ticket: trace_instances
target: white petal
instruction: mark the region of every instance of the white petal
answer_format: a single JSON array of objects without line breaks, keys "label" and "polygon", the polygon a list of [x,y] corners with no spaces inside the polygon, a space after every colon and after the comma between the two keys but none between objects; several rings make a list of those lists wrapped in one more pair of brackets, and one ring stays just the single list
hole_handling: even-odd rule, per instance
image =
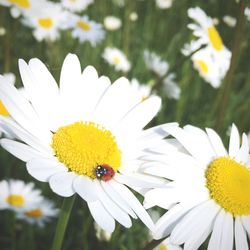
[{"label": "white petal", "polygon": [[221,248],[219,249],[223,249],[232,250],[233,248],[234,232],[233,218],[231,214],[230,213],[226,213],[225,219],[224,219],[222,235],[221,242]]},{"label": "white petal", "polygon": [[21,160],[26,162],[33,158],[36,158],[44,156],[39,152],[31,147],[25,144],[11,140],[7,139],[1,139],[0,142],[1,146],[13,155]]},{"label": "white petal", "polygon": [[235,222],[235,240],[236,250],[248,250],[248,244],[245,230],[244,229],[241,221],[239,217],[236,217]]},{"label": "white petal", "polygon": [[227,152],[220,137],[219,136],[214,130],[207,128],[206,130],[211,143],[213,147],[215,152],[216,152],[217,156],[227,156]]},{"label": "white petal", "polygon": [[242,143],[241,147],[237,153],[235,157],[236,160],[244,163],[247,163],[249,154],[249,147],[248,138],[244,132],[242,138]]},{"label": "white petal", "polygon": [[226,214],[224,210],[222,209],[221,209],[217,216],[215,220],[213,229],[210,240],[209,239],[208,250],[220,250],[221,240],[222,236],[223,228],[224,219]]},{"label": "white petal", "polygon": [[75,191],[73,188],[73,183],[75,178],[77,178],[77,175],[73,172],[65,172],[61,173],[57,173],[53,175],[49,178],[49,184],[52,190],[56,193],[61,196],[66,197],[72,196],[75,192]]},{"label": "white petal", "polygon": [[97,201],[89,202],[88,201],[88,205],[90,212],[92,215],[97,224],[104,230],[110,233],[111,233],[114,231],[115,227],[115,221],[111,215],[105,209],[100,201],[96,200]]},{"label": "white petal", "polygon": [[97,190],[99,199],[105,208],[115,220],[116,220],[125,227],[128,228],[132,226],[132,223],[130,218],[127,213],[124,212],[124,210],[117,206],[107,195],[103,189],[100,183],[100,181],[97,186]]},{"label": "white petal", "polygon": [[34,158],[30,160],[26,163],[28,173],[39,181],[48,182],[49,178],[54,174],[62,172],[66,172],[68,169],[62,164],[56,161],[56,160],[44,158]]},{"label": "white petal", "polygon": [[77,192],[82,198],[88,202],[96,201],[98,199],[97,186],[97,181],[90,178],[86,176],[80,175],[82,176],[79,176],[74,180],[73,185],[75,192]]},{"label": "white petal", "polygon": [[135,196],[134,195],[127,187],[121,184],[116,182],[112,182],[112,185],[120,195],[122,197],[126,200],[129,201],[130,206],[133,210],[135,213],[148,228],[152,230],[154,227],[152,220],[146,211]]},{"label": "white petal", "polygon": [[248,235],[250,239],[250,216],[241,216],[241,220],[244,227],[248,234]]},{"label": "white petal", "polygon": [[237,127],[236,128],[235,124],[232,124],[230,139],[229,146],[229,156],[233,157],[236,156],[236,155],[238,151],[240,146],[240,142],[239,133]]}]

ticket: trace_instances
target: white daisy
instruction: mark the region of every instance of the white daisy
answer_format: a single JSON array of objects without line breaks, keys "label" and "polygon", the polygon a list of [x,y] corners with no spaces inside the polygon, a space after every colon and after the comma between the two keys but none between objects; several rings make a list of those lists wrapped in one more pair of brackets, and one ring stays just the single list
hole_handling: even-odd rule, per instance
[{"label": "white daisy", "polygon": [[164,93],[169,99],[173,99],[178,100],[180,98],[181,90],[177,83],[175,81],[175,74],[173,73],[170,74],[162,80],[164,81],[163,82],[164,86],[163,85]]},{"label": "white daisy", "polygon": [[121,77],[111,85],[110,80],[103,76],[99,77],[95,69],[89,65],[82,73],[78,57],[70,53],[64,61],[60,78],[60,88],[43,63],[37,59],[31,59],[27,65],[23,60],[19,61],[20,74],[26,91],[29,97],[29,101],[25,98],[12,86],[4,83],[4,78],[0,77],[0,97],[15,121],[0,117],[1,122],[16,134],[18,141],[2,139],[1,144],[5,149],[20,159],[26,162],[27,169],[30,175],[43,182],[48,182],[52,190],[59,195],[67,197],[77,193],[85,200],[95,221],[106,231],[111,232],[115,229],[115,220],[126,227],[130,227],[132,223],[129,215],[134,218],[139,217],[149,228],[153,228],[152,220],[134,195],[124,184],[135,187],[148,188],[157,185],[161,185],[165,180],[149,177],[138,172],[141,154],[148,154],[147,148],[151,145],[159,144],[166,135],[162,128],[170,126],[176,126],[176,124],[168,124],[142,131],[143,127],[155,116],[159,109],[161,102],[158,97],[152,96],[141,102],[135,92],[131,90],[131,86],[127,79]]},{"label": "white daisy", "polygon": [[130,70],[131,66],[131,65],[126,56],[122,51],[116,48],[106,47],[102,55],[106,62],[107,62],[111,65],[114,66],[115,70],[118,71],[128,72]]},{"label": "white daisy", "polygon": [[104,27],[108,30],[112,31],[116,30],[120,28],[122,24],[121,19],[118,18],[114,16],[108,16],[104,18]]},{"label": "white daisy", "polygon": [[152,71],[156,74],[161,77],[166,74],[169,68],[169,66],[168,62],[162,60],[158,55],[153,52],[148,52],[150,51],[146,50],[144,52],[144,57],[145,63],[147,68]]},{"label": "white daisy", "polygon": [[129,19],[134,22],[138,20],[138,14],[135,12],[131,12],[129,16]]},{"label": "white daisy", "polygon": [[57,40],[60,36],[60,35],[59,31],[65,27],[65,24],[67,20],[68,14],[66,11],[63,11],[61,5],[59,4],[54,3],[50,2],[51,3],[47,3],[43,6],[37,5],[36,7],[38,8],[33,9],[27,13],[26,14],[23,20],[23,23],[28,26],[32,27],[34,29],[33,34],[35,38],[39,41],[45,40],[49,40],[53,41]]},{"label": "white daisy", "polygon": [[174,0],[155,0],[156,6],[161,9],[167,9],[172,7],[173,1]]},{"label": "white daisy", "polygon": [[20,212],[33,207],[36,203],[41,201],[42,199],[41,192],[38,190],[34,189],[34,183],[30,183],[26,184],[23,181],[19,180],[10,180],[8,181],[4,180],[0,182],[0,209],[8,209],[13,210],[17,212]]},{"label": "white daisy", "polygon": [[224,23],[225,23],[230,27],[235,27],[236,25],[237,19],[231,16],[227,15],[223,17],[223,19]]},{"label": "white daisy", "polygon": [[88,41],[90,42],[93,47],[94,47],[105,38],[105,32],[101,24],[94,22],[96,21],[89,20],[89,17],[85,15],[86,16],[81,17],[76,15],[71,15],[69,20],[68,23],[68,27],[72,29],[72,37],[74,38],[78,38],[81,43]]},{"label": "white daisy", "polygon": [[248,21],[250,21],[250,9],[248,6],[246,9],[245,7],[244,13]]},{"label": "white daisy", "polygon": [[204,44],[210,46],[213,50],[214,55],[218,57],[219,58],[216,60],[221,60],[221,64],[222,63],[230,61],[231,56],[231,52],[225,47],[221,38],[218,32],[214,26],[212,18],[206,15],[206,13],[201,9],[198,7],[194,7],[196,8],[192,8],[188,9],[188,16],[193,19],[197,23],[195,24],[189,24],[188,26],[192,31],[193,29],[193,34],[199,39],[196,41],[200,46]]},{"label": "white daisy", "polygon": [[31,209],[25,209],[24,211],[17,213],[17,218],[21,220],[23,220],[29,223],[30,224],[35,224],[39,226],[40,227],[44,227],[45,223],[49,222],[52,218],[57,216],[59,212],[59,210],[55,208],[54,203],[46,199],[44,199],[39,202],[39,203],[34,204]]},{"label": "white daisy", "polygon": [[[169,210],[159,219],[156,225],[155,238],[166,237],[169,233],[171,242],[179,245],[184,244],[184,249],[197,249],[206,239],[211,234],[208,246],[208,250],[224,249],[233,249],[233,243],[235,239],[236,250],[248,249],[247,234],[250,235],[250,183],[249,146],[246,134],[242,135],[242,144],[240,145],[241,139],[235,125],[232,126],[228,152],[225,148],[218,134],[213,129],[206,129],[206,132],[194,126],[187,125],[183,128],[168,128],[165,130],[178,140],[188,152],[182,152],[178,151],[159,154],[156,159],[162,161],[162,166],[157,168],[158,176],[162,176],[173,181],[162,188],[157,188],[147,193],[145,199],[145,204],[148,208],[153,205],[157,205]],[[154,171],[154,162],[150,162],[143,167],[147,168],[147,174]]]},{"label": "white daisy", "polygon": [[88,6],[94,2],[94,0],[61,0],[61,2],[62,6],[70,11],[75,12],[80,12],[86,10]]},{"label": "white daisy", "polygon": [[135,78],[134,77],[131,81],[131,85],[135,92],[137,91],[138,93],[138,95],[142,102],[143,101],[145,100],[150,96],[151,92],[151,87],[148,85],[144,84],[140,84],[138,80]]},{"label": "white daisy", "polygon": [[6,33],[6,29],[4,27],[0,27],[0,36],[4,36]]}]

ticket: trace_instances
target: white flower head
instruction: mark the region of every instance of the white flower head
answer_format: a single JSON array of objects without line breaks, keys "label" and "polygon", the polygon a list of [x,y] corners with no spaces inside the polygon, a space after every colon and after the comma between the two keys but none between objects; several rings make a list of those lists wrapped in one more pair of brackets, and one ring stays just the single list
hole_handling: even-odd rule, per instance
[{"label": "white flower head", "polygon": [[130,70],[131,66],[131,65],[126,56],[122,51],[116,48],[106,47],[102,55],[106,62],[107,62],[111,65],[114,66],[115,70],[118,71],[128,72]]},{"label": "white flower head", "polygon": [[17,216],[18,219],[25,221],[30,224],[35,224],[39,226],[40,227],[44,227],[44,225],[52,219],[52,218],[57,216],[59,212],[59,209],[55,208],[54,203],[48,200],[43,198],[42,200],[32,206],[32,208],[26,209],[23,211],[18,213]]},{"label": "white flower head", "polygon": [[236,25],[237,19],[231,16],[227,15],[223,17],[223,19],[224,23],[228,25],[230,27],[235,27]]},{"label": "white flower head", "polygon": [[157,54],[153,52],[148,52],[150,51],[146,50],[144,52],[144,57],[145,63],[147,68],[155,73],[159,76],[161,77],[165,75],[167,72],[169,68],[169,66],[168,62],[162,60]]},{"label": "white flower head", "polygon": [[176,126],[176,124],[166,124],[145,130],[143,129],[153,118],[160,109],[161,101],[158,96],[151,96],[141,103],[128,80],[123,77],[117,80],[112,85],[108,78],[104,76],[99,77],[94,67],[88,66],[82,72],[79,60],[76,55],[69,54],[65,59],[62,67],[59,86],[43,63],[37,58],[31,59],[28,64],[23,60],[19,60],[19,68],[24,87],[28,94],[29,100],[19,93],[15,87],[5,83],[5,79],[0,76],[0,98],[10,113],[14,121],[5,118],[0,116],[0,126],[3,125],[14,132],[19,141],[7,139],[0,139],[1,146],[26,163],[26,168],[30,175],[40,181],[48,182],[51,189],[57,194],[64,197],[69,197],[76,193],[87,202],[90,212],[98,225],[110,233],[115,229],[115,220],[127,228],[132,226],[131,218],[140,218],[145,225],[152,230],[154,226],[152,220],[141,204],[128,187],[148,188],[161,185],[165,180],[148,176],[140,172],[141,155],[151,155],[147,150],[148,146],[157,145],[166,135],[163,128],[170,126]]},{"label": "white flower head", "polygon": [[[184,249],[198,249],[203,242],[211,235],[209,240],[208,249],[233,249],[234,241],[236,250],[248,249],[247,234],[250,235],[250,184],[249,145],[247,135],[243,134],[242,139],[234,123],[232,126],[228,151],[224,146],[222,141],[218,134],[213,130],[208,128],[204,131],[194,126],[188,125],[183,128],[178,127],[164,129],[171,135],[179,141],[187,152],[177,150],[171,154],[167,151],[158,154],[158,160],[160,159],[163,166],[158,168],[157,174],[171,180],[164,188],[157,188],[150,191],[145,195],[145,204],[148,207],[156,205],[168,210],[156,223],[156,228],[154,235],[156,239],[164,237],[170,234],[170,241],[174,244],[180,245],[184,244]],[[147,163],[150,168],[146,172],[154,174],[153,170],[154,162]]]},{"label": "white flower head", "polygon": [[155,2],[158,8],[163,9],[167,9],[172,7],[173,1],[174,0],[155,0]]},{"label": "white flower head", "polygon": [[61,3],[63,7],[72,12],[80,12],[86,10],[88,6],[94,2],[94,0],[61,0]]},{"label": "white flower head", "polygon": [[175,81],[175,74],[171,73],[163,79],[164,88],[164,92],[169,99],[173,99],[178,100],[180,98],[181,90],[177,83]]},{"label": "white flower head", "polygon": [[104,18],[104,27],[108,30],[112,31],[116,30],[120,28],[122,24],[121,19],[118,18],[114,16],[108,16]]},{"label": "white flower head", "polygon": [[40,190],[38,190],[34,189],[34,183],[29,183],[27,184],[20,180],[10,180],[8,181],[4,180],[0,182],[0,209],[8,209],[12,210],[16,212],[21,212],[27,209],[31,209],[34,205],[42,200],[42,198]]},{"label": "white flower head", "polygon": [[4,36],[6,33],[6,29],[4,27],[0,27],[0,36]]},{"label": "white flower head", "polygon": [[250,21],[250,8],[249,7],[245,8],[245,9],[244,13],[248,21]]},{"label": "white flower head", "polygon": [[134,22],[138,20],[138,14],[135,12],[131,12],[129,16],[129,19]]},{"label": "white flower head", "polygon": [[105,38],[105,32],[101,24],[94,22],[96,21],[89,20],[89,17],[85,15],[86,16],[81,17],[76,15],[71,15],[71,17],[68,23],[68,27],[73,29],[72,32],[72,37],[77,38],[78,38],[81,43],[89,41],[93,47],[94,47]]}]

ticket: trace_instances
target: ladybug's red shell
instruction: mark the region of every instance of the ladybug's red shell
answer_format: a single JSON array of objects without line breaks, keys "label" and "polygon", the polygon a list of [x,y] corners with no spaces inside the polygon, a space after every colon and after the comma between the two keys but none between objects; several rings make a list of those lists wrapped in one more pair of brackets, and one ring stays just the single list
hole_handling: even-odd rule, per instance
[{"label": "ladybug's red shell", "polygon": [[113,168],[106,164],[101,164],[103,165],[98,165],[95,170],[96,177],[101,180],[106,182],[112,179],[115,174],[115,170],[114,172]]}]

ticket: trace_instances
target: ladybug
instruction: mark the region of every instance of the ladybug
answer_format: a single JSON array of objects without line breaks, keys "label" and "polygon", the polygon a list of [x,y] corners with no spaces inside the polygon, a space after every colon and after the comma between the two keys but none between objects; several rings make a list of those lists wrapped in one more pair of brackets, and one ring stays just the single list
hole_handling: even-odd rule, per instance
[{"label": "ladybug", "polygon": [[103,165],[97,165],[95,169],[95,174],[97,178],[102,180],[106,182],[112,179],[115,174],[115,170],[114,172],[113,168],[106,164],[101,164]]}]

